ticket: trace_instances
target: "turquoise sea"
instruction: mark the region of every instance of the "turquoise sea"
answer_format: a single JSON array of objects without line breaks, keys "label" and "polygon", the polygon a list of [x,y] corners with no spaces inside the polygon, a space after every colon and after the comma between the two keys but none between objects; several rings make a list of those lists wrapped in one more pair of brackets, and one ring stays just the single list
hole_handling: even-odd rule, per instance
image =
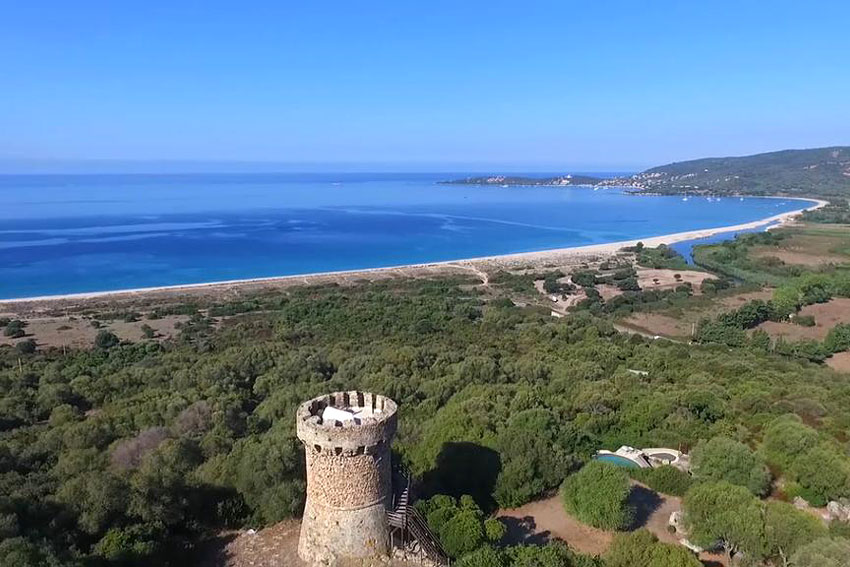
[{"label": "turquoise sea", "polygon": [[0,299],[147,287],[401,265],[604,243],[750,222],[802,207],[800,201],[756,198],[709,199],[627,195],[621,189],[442,186],[436,181],[470,175],[464,173],[396,174],[319,174],[79,175],[0,175]]}]

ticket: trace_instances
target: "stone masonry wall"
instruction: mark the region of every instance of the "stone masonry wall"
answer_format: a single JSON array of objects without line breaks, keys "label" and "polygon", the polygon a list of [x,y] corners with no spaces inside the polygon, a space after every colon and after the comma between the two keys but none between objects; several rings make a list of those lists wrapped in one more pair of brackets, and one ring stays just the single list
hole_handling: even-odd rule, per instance
[{"label": "stone masonry wall", "polygon": [[[386,557],[389,552],[388,531],[386,512],[391,503],[391,466],[390,447],[397,427],[396,404],[387,398],[359,392],[342,392],[319,397],[302,404],[297,413],[297,435],[305,445],[307,465],[307,498],[299,542],[299,555],[306,561],[316,564],[333,564],[337,559]],[[363,413],[365,417],[343,422],[321,420],[322,409],[329,406],[344,408],[355,406],[382,410]]]}]

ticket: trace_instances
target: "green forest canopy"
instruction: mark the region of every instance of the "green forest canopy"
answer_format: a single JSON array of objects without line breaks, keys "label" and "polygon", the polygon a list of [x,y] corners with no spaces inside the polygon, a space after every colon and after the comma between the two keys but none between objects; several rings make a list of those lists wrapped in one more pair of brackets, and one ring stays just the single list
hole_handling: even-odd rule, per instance
[{"label": "green forest canopy", "polygon": [[[39,350],[31,355],[0,347],[0,429],[0,564],[75,564],[94,560],[115,564],[182,564],[203,536],[228,526],[260,527],[300,513],[304,495],[303,451],[294,437],[294,411],[301,401],[332,390],[362,389],[386,394],[400,403],[400,427],[395,449],[431,494],[472,495],[483,511],[520,504],[555,488],[599,448],[626,445],[690,447],[720,435],[759,449],[768,427],[783,415],[796,416],[844,472],[850,419],[850,380],[826,368],[749,348],[683,345],[617,334],[609,320],[584,312],[561,320],[505,301],[488,304],[463,280],[442,279],[304,288],[256,296],[252,301],[213,305],[210,312],[233,315],[217,327],[193,305],[180,306],[182,312],[195,312],[176,340],[117,344],[103,340],[96,349],[76,351]],[[788,469],[801,490],[840,492],[793,463],[794,437],[765,444],[767,462]],[[481,473],[473,479],[466,473],[472,465]]]}]

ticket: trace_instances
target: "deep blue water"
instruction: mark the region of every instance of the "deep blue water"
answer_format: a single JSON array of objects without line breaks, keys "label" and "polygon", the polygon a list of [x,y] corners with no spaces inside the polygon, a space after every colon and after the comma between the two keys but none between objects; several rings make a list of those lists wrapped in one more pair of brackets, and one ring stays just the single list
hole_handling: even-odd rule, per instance
[{"label": "deep blue water", "polygon": [[437,185],[436,181],[465,174],[440,174],[70,175],[34,175],[0,176],[0,298],[9,298],[192,283],[399,265],[619,241],[748,222],[802,207],[799,201],[757,198],[716,200],[629,196],[617,189],[472,187]]}]

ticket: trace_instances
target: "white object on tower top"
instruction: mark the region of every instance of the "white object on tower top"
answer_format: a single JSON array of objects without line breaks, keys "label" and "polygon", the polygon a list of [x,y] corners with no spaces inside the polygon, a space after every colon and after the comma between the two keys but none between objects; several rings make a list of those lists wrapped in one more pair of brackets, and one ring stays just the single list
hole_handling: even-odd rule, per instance
[{"label": "white object on tower top", "polygon": [[338,421],[351,421],[356,417],[359,412],[352,409],[339,409],[332,406],[328,406],[323,410],[322,417],[323,420]]}]

